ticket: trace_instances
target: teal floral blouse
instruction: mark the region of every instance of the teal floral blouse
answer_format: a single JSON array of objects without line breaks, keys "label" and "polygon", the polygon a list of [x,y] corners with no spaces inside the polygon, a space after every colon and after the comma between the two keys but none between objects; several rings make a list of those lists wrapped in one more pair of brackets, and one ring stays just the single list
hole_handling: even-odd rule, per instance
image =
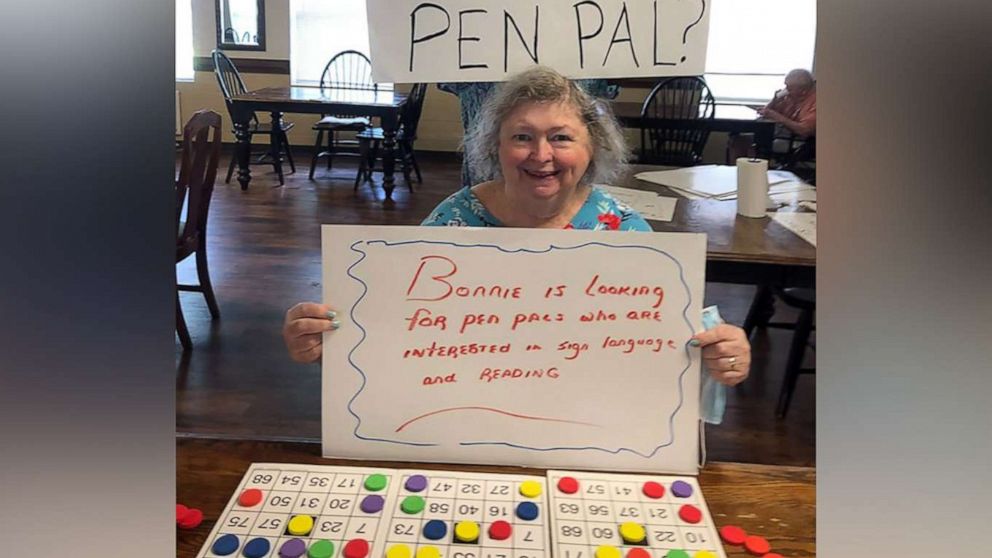
[{"label": "teal floral blouse", "polygon": [[[599,230],[644,231],[652,230],[645,220],[633,209],[618,201],[602,190],[594,186],[582,207],[565,228],[570,229]],[[460,226],[483,227],[501,227],[505,226],[483,206],[482,202],[475,195],[467,185],[440,203],[421,224],[425,226]]]}]

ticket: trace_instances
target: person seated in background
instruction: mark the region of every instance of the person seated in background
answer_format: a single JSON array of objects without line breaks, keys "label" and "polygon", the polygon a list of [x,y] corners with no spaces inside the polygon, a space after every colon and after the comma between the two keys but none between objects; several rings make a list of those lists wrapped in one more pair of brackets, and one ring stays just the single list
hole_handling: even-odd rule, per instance
[{"label": "person seated in background", "polygon": [[[462,124],[466,134],[471,130],[484,102],[496,89],[499,84],[498,82],[459,82],[455,83],[437,83],[438,89],[457,96],[459,100]],[[613,99],[619,94],[619,85],[610,85],[606,80],[600,79],[575,80],[575,82],[588,93],[594,96],[605,99]],[[479,182],[473,174],[470,165],[465,161],[462,166],[462,186],[473,185]]]},{"label": "person seated in background", "polygon": [[804,69],[794,69],[787,74],[784,81],[785,88],[776,92],[772,100],[765,106],[757,110],[760,116],[777,123],[778,137],[787,137],[794,135],[800,138],[807,138],[815,135],[816,129],[816,96],[815,81],[811,73]]},{"label": "person seated in background", "polygon": [[[648,231],[652,230],[641,216],[593,184],[610,182],[624,171],[629,153],[620,126],[609,111],[590,94],[552,69],[537,66],[516,75],[487,98],[465,140],[466,160],[481,183],[461,188],[439,204],[421,224],[425,226],[476,226]],[[704,361],[714,380],[733,386],[747,378],[751,359],[750,345],[741,327],[722,324],[693,336],[689,344],[701,347]],[[322,333],[340,328],[336,313],[326,305],[306,301],[287,310],[282,333],[291,358],[302,363],[316,362],[322,354]]]},{"label": "person seated in background", "polygon": [[[784,77],[785,88],[775,92],[773,98],[765,106],[753,106],[761,118],[773,121],[777,124],[771,155],[781,163],[787,162],[794,155],[793,151],[805,141],[815,136],[816,130],[816,94],[815,81],[811,73],[804,69],[793,69]],[[752,138],[748,136],[731,135],[728,150],[728,163],[732,163],[737,158],[747,156]]]}]

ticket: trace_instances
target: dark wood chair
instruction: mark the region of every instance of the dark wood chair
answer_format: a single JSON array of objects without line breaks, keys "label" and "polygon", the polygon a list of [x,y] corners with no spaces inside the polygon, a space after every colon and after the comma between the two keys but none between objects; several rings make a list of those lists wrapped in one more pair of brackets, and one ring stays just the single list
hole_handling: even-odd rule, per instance
[{"label": "dark wood chair", "polygon": [[[288,160],[292,173],[296,170],[290,146],[286,132],[294,127],[293,123],[279,119],[279,126],[273,128],[272,123],[260,122],[256,115],[252,115],[248,130],[252,138],[258,134],[269,136],[269,148],[265,151],[251,154],[251,164],[262,164],[271,165],[278,176],[280,184],[284,184],[284,177],[282,168],[283,156]],[[229,114],[231,114],[230,100],[232,96],[246,93],[247,89],[239,72],[231,59],[224,53],[215,49],[212,53],[215,74],[227,105]],[[236,157],[232,157],[224,183],[230,183],[236,163]]]},{"label": "dark wood chair", "polygon": [[796,323],[790,324],[769,323],[768,327],[785,327],[794,330],[786,365],[785,373],[780,391],[777,407],[777,414],[781,419],[786,416],[794,393],[799,375],[815,373],[815,368],[805,368],[801,366],[808,346],[811,333],[815,330],[815,320],[816,298],[815,289],[794,288],[778,289],[776,293],[780,299],[788,305],[798,309],[799,313]]},{"label": "dark wood chair", "polygon": [[702,159],[702,153],[709,136],[709,130],[691,126],[691,121],[713,118],[715,113],[715,101],[705,81],[698,76],[668,78],[655,85],[642,105],[641,117],[683,121],[690,125],[669,128],[657,127],[641,128],[641,145],[638,161],[642,163],[663,165],[690,166],[698,164]]},{"label": "dark wood chair", "polygon": [[[428,84],[418,83],[413,86],[407,99],[400,112],[400,122],[396,137],[397,163],[400,167],[410,192],[414,191],[410,174],[411,170],[416,174],[417,182],[422,184],[422,175],[415,157],[414,144]],[[361,132],[356,135],[360,148],[360,165],[355,181],[354,188],[356,192],[362,181],[371,181],[373,172],[383,170],[375,165],[379,158],[379,152],[384,136],[382,128],[376,127]]]},{"label": "dark wood chair", "polygon": [[[212,318],[217,319],[220,314],[208,273],[206,243],[207,219],[218,166],[221,147],[221,117],[215,111],[201,110],[194,114],[184,128],[182,143],[180,173],[175,185],[176,215],[176,264],[194,254],[198,281],[198,285],[186,285],[177,283],[176,300],[176,330],[184,350],[191,350],[192,344],[182,311],[179,295],[180,291],[200,292],[204,295]],[[183,205],[186,209],[183,220]]]},{"label": "dark wood chair", "polygon": [[788,147],[786,152],[778,161],[779,168],[791,171],[803,180],[811,184],[815,184],[816,178],[816,136],[801,137],[792,134],[788,139]]},{"label": "dark wood chair", "polygon": [[[776,413],[779,418],[784,418],[788,411],[800,374],[815,374],[815,368],[802,368],[807,347],[811,346],[810,337],[815,328],[816,293],[814,288],[780,288],[764,285],[759,287],[743,327],[748,338],[756,327],[764,327],[789,329],[794,331],[787,357],[785,371],[776,409]],[[774,322],[770,320],[775,311],[773,302],[777,299],[798,310],[799,314],[794,322]]]},{"label": "dark wood chair", "polygon": [[[348,154],[353,155],[357,153],[355,140],[342,140],[338,138],[338,132],[361,132],[371,125],[371,120],[367,117],[328,115],[324,114],[313,127],[317,135],[310,167],[309,177],[312,181],[318,160],[323,157],[327,157],[327,169],[331,170],[335,154]],[[354,50],[347,50],[334,55],[326,65],[321,75],[320,88],[326,88],[376,91],[378,87],[372,79],[372,68],[369,58],[362,53]],[[326,133],[326,150],[322,150]],[[352,150],[348,151],[349,146]]]}]

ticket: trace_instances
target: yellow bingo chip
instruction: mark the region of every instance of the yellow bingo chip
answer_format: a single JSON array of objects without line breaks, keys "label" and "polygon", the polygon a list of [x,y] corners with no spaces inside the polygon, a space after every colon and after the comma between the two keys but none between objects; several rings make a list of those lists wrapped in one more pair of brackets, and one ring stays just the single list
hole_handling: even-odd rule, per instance
[{"label": "yellow bingo chip", "polygon": [[540,482],[529,480],[521,483],[519,490],[520,494],[528,498],[535,498],[541,495],[542,489]]}]

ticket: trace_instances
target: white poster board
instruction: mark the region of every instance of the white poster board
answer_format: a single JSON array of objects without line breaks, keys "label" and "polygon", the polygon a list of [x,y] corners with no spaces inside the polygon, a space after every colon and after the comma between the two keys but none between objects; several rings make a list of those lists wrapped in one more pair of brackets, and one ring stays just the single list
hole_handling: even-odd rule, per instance
[{"label": "white poster board", "polygon": [[343,326],[324,337],[322,418],[323,452],[327,457],[686,473],[697,473],[700,364],[699,350],[686,344],[700,328],[705,262],[704,234],[511,229],[326,225],[322,227],[324,302],[336,309]]},{"label": "white poster board", "polygon": [[678,75],[701,75],[704,70],[709,23],[709,3],[705,0],[513,0],[494,2],[483,0],[366,0],[373,76],[377,82],[413,83],[418,82],[502,81],[509,75],[535,64],[550,66],[570,78],[609,78]]}]

